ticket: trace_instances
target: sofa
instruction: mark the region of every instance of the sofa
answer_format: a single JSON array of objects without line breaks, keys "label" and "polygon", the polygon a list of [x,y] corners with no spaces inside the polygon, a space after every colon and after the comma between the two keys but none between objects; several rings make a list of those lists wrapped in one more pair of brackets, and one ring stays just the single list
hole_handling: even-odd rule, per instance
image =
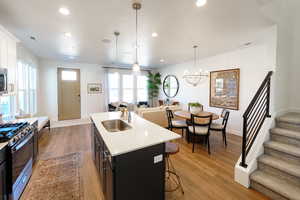
[{"label": "sofa", "polygon": [[[168,127],[168,120],[166,114],[166,109],[167,107],[173,111],[174,112],[180,110],[182,110],[180,106],[176,105],[177,106],[163,106],[147,108],[137,108],[135,112],[140,116],[147,120],[152,122],[160,126],[165,128]],[[175,118],[176,120],[176,116],[174,116]]]}]

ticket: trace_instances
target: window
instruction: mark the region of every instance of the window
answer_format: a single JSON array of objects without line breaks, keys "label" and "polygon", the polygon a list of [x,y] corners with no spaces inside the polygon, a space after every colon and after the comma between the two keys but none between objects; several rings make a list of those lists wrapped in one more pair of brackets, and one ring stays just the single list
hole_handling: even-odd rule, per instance
[{"label": "window", "polygon": [[134,90],[133,79],[133,75],[123,75],[122,78],[122,89],[123,87],[122,96],[123,96],[122,101],[129,103],[133,103],[133,94],[134,96],[133,92]]},{"label": "window", "polygon": [[123,101],[129,103],[136,103],[142,101],[148,101],[147,79],[148,80],[146,75],[133,75],[131,72],[127,71],[120,70],[119,72],[113,72],[115,73],[109,72],[108,75],[108,83],[109,101],[110,103],[119,101]]},{"label": "window", "polygon": [[108,76],[109,93],[109,100],[110,104],[111,102],[115,102],[119,101],[119,74],[117,73],[109,73]]},{"label": "window", "polygon": [[148,80],[147,76],[137,76],[137,102],[144,101],[148,101],[148,97],[147,84],[147,80]]},{"label": "window", "polygon": [[0,113],[4,115],[2,116],[9,116],[11,113],[11,97],[9,96],[1,96],[0,99]]},{"label": "window", "polygon": [[76,71],[62,71],[62,72],[61,76],[63,81],[76,81],[77,79],[77,75]]},{"label": "window", "polygon": [[18,84],[17,82],[18,87],[18,91],[17,97],[18,95],[17,101],[18,105],[18,109],[21,110],[26,113],[35,114],[37,111],[37,81],[37,69],[28,64],[22,63],[23,62],[18,62],[17,73],[17,78]]}]

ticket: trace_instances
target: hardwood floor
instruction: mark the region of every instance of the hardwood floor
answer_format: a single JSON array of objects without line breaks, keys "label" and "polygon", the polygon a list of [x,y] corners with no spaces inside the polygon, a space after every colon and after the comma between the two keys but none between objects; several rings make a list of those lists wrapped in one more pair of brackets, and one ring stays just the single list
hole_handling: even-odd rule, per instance
[{"label": "hardwood floor", "polygon": [[[261,194],[253,190],[244,188],[234,181],[234,166],[240,154],[240,150],[241,138],[233,135],[228,135],[228,146],[226,149],[222,143],[222,137],[217,133],[213,133],[211,137],[211,155],[208,155],[207,150],[200,145],[196,145],[195,149],[195,153],[191,153],[191,144],[187,144],[184,140],[180,140],[180,151],[178,154],[171,156],[172,161],[175,166],[178,173],[181,177],[185,192],[184,196],[178,191],[166,194],[166,200],[187,200],[218,199],[268,199]],[[83,158],[81,169],[82,180],[83,184],[84,196],[86,200],[104,200],[100,187],[97,174],[96,169],[92,160],[91,155],[90,125],[75,126],[51,129],[50,134],[46,129],[40,140],[40,159],[60,156],[76,152],[82,152]],[[26,191],[21,199],[26,199]]]}]

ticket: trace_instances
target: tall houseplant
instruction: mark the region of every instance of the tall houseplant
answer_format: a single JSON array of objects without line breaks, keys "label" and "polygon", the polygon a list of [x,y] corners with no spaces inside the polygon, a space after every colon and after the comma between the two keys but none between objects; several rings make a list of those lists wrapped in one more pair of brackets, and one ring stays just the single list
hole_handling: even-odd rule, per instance
[{"label": "tall houseplant", "polygon": [[158,71],[157,73],[148,72],[148,94],[151,106],[154,106],[155,99],[158,97],[161,84],[162,84],[161,79],[161,75]]}]

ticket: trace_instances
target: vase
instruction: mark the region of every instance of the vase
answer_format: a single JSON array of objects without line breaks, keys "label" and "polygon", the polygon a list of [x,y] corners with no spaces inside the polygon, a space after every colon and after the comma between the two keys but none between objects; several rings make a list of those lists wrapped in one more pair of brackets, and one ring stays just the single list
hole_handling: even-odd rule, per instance
[{"label": "vase", "polygon": [[195,107],[191,106],[190,108],[190,112],[193,114],[196,114],[202,111],[202,107]]}]

